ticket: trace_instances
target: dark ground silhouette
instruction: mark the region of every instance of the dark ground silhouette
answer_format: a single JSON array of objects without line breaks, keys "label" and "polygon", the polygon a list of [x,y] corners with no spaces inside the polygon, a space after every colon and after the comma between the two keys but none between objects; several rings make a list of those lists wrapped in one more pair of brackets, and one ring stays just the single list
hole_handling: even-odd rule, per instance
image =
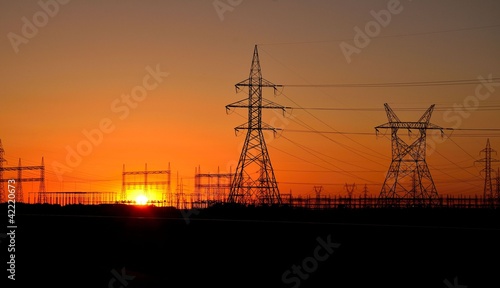
[{"label": "dark ground silhouette", "polygon": [[[25,205],[18,203],[16,207],[16,285],[26,287],[227,287],[484,287],[499,287],[500,281],[498,276],[500,256],[500,211],[491,209],[337,209],[325,211],[314,211],[296,208],[219,206],[207,209],[182,211],[172,208],[103,205],[89,206]],[[2,255],[7,255],[6,243],[1,243]],[[5,261],[2,261],[3,278],[7,277]]]}]

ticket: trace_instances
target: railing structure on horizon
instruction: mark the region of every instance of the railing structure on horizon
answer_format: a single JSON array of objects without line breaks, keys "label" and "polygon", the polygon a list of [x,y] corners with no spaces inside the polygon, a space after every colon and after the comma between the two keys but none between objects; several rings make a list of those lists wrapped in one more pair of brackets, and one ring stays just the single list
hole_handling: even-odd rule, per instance
[{"label": "railing structure on horizon", "polygon": [[41,204],[45,203],[50,204],[55,204],[63,206],[72,204],[93,205],[115,203],[117,200],[117,193],[113,192],[45,192],[45,202],[40,202],[39,192],[30,192],[27,203],[32,204]]},{"label": "railing structure on horizon", "polygon": [[[447,195],[432,199],[428,204],[417,204],[419,201],[413,203],[407,199],[400,200],[396,199],[382,199],[378,197],[367,197],[360,195],[356,197],[352,197],[337,195],[323,195],[319,197],[307,196],[299,196],[295,197],[286,194],[282,196],[282,205],[298,208],[302,208],[318,210],[337,209],[359,209],[382,208],[392,207],[393,208],[413,208],[418,207],[441,208],[500,208],[500,198],[486,198],[482,196],[474,195],[465,195],[453,196]],[[70,205],[75,204],[88,205],[111,204],[124,204],[135,205],[135,201],[119,201],[118,193],[112,192],[45,192],[47,197],[46,204]],[[175,205],[171,205],[165,201],[150,201],[145,205],[152,205],[160,207],[174,207],[180,209],[204,209],[219,204],[224,204],[225,202],[218,199],[212,199],[198,200],[188,195],[182,203],[178,202],[179,206]],[[39,197],[37,192],[30,192],[27,203],[32,204],[40,204]]]},{"label": "railing structure on horizon", "polygon": [[337,196],[323,196],[319,198],[315,197],[282,197],[283,204],[288,206],[312,209],[337,209],[341,208],[354,209],[381,208],[415,208],[419,207],[438,208],[500,208],[500,199],[486,198],[479,196],[464,195],[454,196],[447,195],[432,199],[428,201],[413,201],[406,199],[397,199],[391,198],[387,199],[378,197],[365,197],[361,195],[357,197]]}]

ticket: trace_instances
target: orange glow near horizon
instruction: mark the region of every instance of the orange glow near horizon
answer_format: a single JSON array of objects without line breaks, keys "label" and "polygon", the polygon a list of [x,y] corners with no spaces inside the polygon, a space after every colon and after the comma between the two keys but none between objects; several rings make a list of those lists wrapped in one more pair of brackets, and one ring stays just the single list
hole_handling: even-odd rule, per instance
[{"label": "orange glow near horizon", "polygon": [[126,200],[135,202],[138,204],[143,204],[160,201],[162,199],[162,195],[161,191],[153,190],[146,192],[142,189],[134,189],[132,190],[128,190],[127,193],[127,198]]},{"label": "orange glow near horizon", "polygon": [[[483,87],[476,84],[382,87],[297,87],[305,84],[408,83],[499,77],[500,26],[496,27],[500,2],[491,0],[477,5],[458,0],[453,9],[438,1],[419,3],[401,2],[402,11],[367,42],[357,35],[354,27],[373,27],[373,14],[386,6],[374,1],[321,1],[315,6],[306,1],[251,1],[225,12],[223,22],[211,3],[202,1],[150,1],[146,4],[138,1],[74,1],[61,6],[44,27],[24,27],[24,17],[29,20],[43,12],[37,1],[3,1],[1,35],[31,33],[14,51],[9,37],[3,37],[0,54],[4,56],[0,72],[3,80],[0,139],[5,150],[5,167],[16,166],[20,157],[24,166],[45,164],[46,192],[92,191],[116,193],[118,200],[133,202],[142,194],[150,201],[163,201],[161,188],[127,191],[127,199],[121,199],[123,166],[130,171],[155,170],[171,169],[171,192],[180,187],[187,196],[195,194],[194,168],[201,166],[202,173],[235,173],[245,137],[243,128],[236,137],[233,128],[248,122],[248,111],[242,108],[225,111],[226,105],[249,97],[246,89],[235,92],[234,85],[248,78],[254,46],[257,42],[263,77],[270,82],[283,85],[277,92],[264,86],[263,97],[288,108],[285,112],[264,108],[261,121],[280,130],[275,137],[271,131],[265,131],[266,143],[280,192],[285,197],[315,195],[314,186],[323,186],[323,195],[346,195],[345,184],[357,184],[354,196],[362,195],[365,184],[371,196],[378,196],[391,163],[391,131],[381,131],[377,137],[373,128],[389,121],[382,105],[388,103],[401,121],[417,121],[430,105],[436,104],[430,122],[442,127],[500,129],[500,86],[495,83]],[[485,156],[480,153],[490,137],[491,148],[500,151],[500,133],[488,131],[446,131],[446,137],[429,133],[426,141],[434,146],[426,159],[439,195],[483,195],[482,163],[474,163]],[[37,192],[39,183],[23,183],[24,198]],[[352,46],[350,63],[339,46],[343,41]],[[165,181],[164,175],[148,175],[148,182]],[[130,180],[141,186],[145,177],[133,174]],[[23,171],[24,177],[40,177],[34,171]],[[17,176],[15,171],[5,171],[4,178]],[[499,169],[496,161],[491,169]],[[354,47],[360,41],[363,48]]]},{"label": "orange glow near horizon", "polygon": [[141,205],[146,205],[148,202],[148,198],[144,195],[140,194],[142,195],[139,195],[135,198],[136,204]]}]

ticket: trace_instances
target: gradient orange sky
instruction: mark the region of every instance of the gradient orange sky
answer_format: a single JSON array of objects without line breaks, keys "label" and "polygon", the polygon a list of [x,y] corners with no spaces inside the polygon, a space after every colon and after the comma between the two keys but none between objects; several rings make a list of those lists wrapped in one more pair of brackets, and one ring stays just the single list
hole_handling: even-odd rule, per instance
[{"label": "gradient orange sky", "polygon": [[[47,191],[120,191],[122,164],[129,170],[141,170],[146,162],[151,170],[167,169],[171,165],[174,190],[176,186],[176,173],[183,180],[184,192],[191,193],[194,188],[194,168],[200,165],[203,173],[235,170],[245,133],[235,136],[233,128],[246,122],[246,111],[238,110],[226,115],[225,105],[247,97],[246,91],[236,94],[234,84],[248,77],[254,45],[258,43],[263,77],[277,84],[325,84],[433,81],[500,77],[500,2],[496,1],[370,1],[249,1],[93,1],[71,0],[65,4],[42,0],[43,3],[57,3],[57,11],[51,5],[52,13],[22,44],[13,45],[11,32],[23,37],[23,17],[29,21],[44,21],[43,10],[37,1],[0,1],[0,32],[1,78],[0,134],[9,166],[16,166],[19,157],[27,165],[39,165],[41,157],[45,158]],[[314,194],[313,185],[323,185],[325,194],[345,195],[344,183],[358,184],[357,196],[366,183],[370,194],[378,195],[390,164],[391,147],[390,138],[355,133],[373,133],[375,126],[388,122],[382,105],[388,102],[402,121],[416,121],[432,103],[437,105],[430,122],[443,127],[464,128],[500,128],[500,87],[497,82],[487,99],[480,99],[473,108],[460,114],[449,108],[475,96],[477,85],[367,88],[307,88],[285,87],[281,96],[264,89],[264,97],[285,106],[308,108],[338,108],[347,110],[289,110],[286,116],[264,110],[264,121],[284,130],[278,138],[267,137],[268,148],[281,193]],[[427,160],[439,194],[483,194],[483,181],[479,173],[481,165],[474,165],[489,136],[493,149],[500,150],[500,132],[455,131],[449,140],[437,144],[437,152],[429,153]],[[371,41],[348,63],[340,47],[342,41],[353,45],[356,27],[363,27],[374,19],[372,14],[397,3],[399,10]],[[53,163],[66,164],[67,147],[75,148],[85,137],[82,131],[97,129],[103,120],[112,127],[79,163],[58,177]],[[142,84],[148,67],[168,73],[159,83],[150,78],[148,95],[126,114],[112,103]],[[292,130],[341,131],[349,134],[325,134],[297,132]],[[25,184],[25,190],[37,189],[37,185]],[[415,112],[403,108],[419,108]]]}]

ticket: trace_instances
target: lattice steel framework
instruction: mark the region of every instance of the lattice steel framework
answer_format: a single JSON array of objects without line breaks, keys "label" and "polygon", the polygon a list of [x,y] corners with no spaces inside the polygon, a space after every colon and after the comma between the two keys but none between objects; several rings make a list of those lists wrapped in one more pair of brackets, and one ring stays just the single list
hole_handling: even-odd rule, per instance
[{"label": "lattice steel framework", "polygon": [[[389,122],[375,127],[377,133],[381,129],[391,129],[392,159],[389,169],[379,195],[379,204],[383,206],[429,206],[438,203],[438,194],[426,161],[426,131],[430,129],[435,129],[440,130],[443,134],[443,128],[429,122],[435,105],[431,105],[417,122],[401,122],[394,112],[387,103],[384,103],[385,108]],[[410,133],[417,130],[419,134],[413,142],[409,144],[399,137],[398,133],[400,129],[406,130]]]},{"label": "lattice steel framework", "polygon": [[355,183],[351,184],[345,183],[345,186],[344,187],[346,191],[349,198],[352,198],[353,194],[353,193],[356,189],[357,188]]},{"label": "lattice steel framework", "polygon": [[[4,167],[3,162],[6,162],[4,155],[5,151],[3,148],[1,140],[0,141],[0,204],[8,200],[5,194],[4,183],[8,182],[11,179],[15,180],[15,184],[16,188],[15,191],[16,198],[16,202],[24,202],[24,195],[22,183],[25,182],[39,182],[38,203],[47,203],[46,193],[45,186],[45,173],[44,158],[42,157],[41,161],[41,165],[37,166],[21,166],[21,159],[19,159],[18,166],[8,167]],[[41,173],[39,177],[23,177],[21,172],[25,170],[37,170]],[[4,179],[4,171],[17,171],[17,177],[11,177],[7,179]]]},{"label": "lattice steel framework", "polygon": [[235,128],[235,131],[242,130],[247,130],[246,137],[232,183],[228,198],[228,202],[232,203],[264,205],[281,204],[281,200],[280,193],[266,145],[263,133],[264,130],[270,130],[276,133],[276,128],[262,122],[262,109],[280,109],[284,111],[285,107],[270,101],[262,98],[262,87],[268,87],[273,88],[275,92],[278,87],[282,86],[274,84],[267,80],[262,78],[257,46],[255,45],[249,78],[240,82],[235,85],[237,91],[243,87],[248,87],[248,99],[243,99],[234,103],[227,105],[225,109],[236,108],[244,108],[248,109],[248,122]]},{"label": "lattice steel framework", "polygon": [[[125,171],[125,165],[123,165],[122,180],[122,188],[120,200],[123,202],[129,201],[127,192],[129,189],[129,187],[142,187],[145,196],[149,198],[149,195],[148,195],[150,188],[157,186],[166,186],[166,189],[162,189],[162,202],[172,206],[173,201],[171,193],[171,177],[170,162],[168,165],[168,170],[147,170],[147,164],[145,164],[145,171]],[[148,175],[165,175],[166,180],[158,181],[152,181],[148,179]],[[127,181],[126,177],[134,175],[143,175],[143,181]]]},{"label": "lattice steel framework", "polygon": [[489,139],[487,139],[486,147],[479,152],[484,153],[485,157],[474,162],[484,163],[485,168],[481,170],[481,174],[484,174],[484,188],[483,195],[484,199],[491,199],[495,197],[493,189],[491,174],[495,172],[492,166],[492,162],[500,162],[500,160],[492,158],[492,154],[497,152],[491,148]]},{"label": "lattice steel framework", "polygon": [[201,169],[199,166],[197,170],[195,167],[195,201],[221,202],[225,202],[227,197],[227,193],[231,187],[231,180],[234,179],[234,173],[220,173],[220,169],[218,168],[216,173],[201,173]]}]

